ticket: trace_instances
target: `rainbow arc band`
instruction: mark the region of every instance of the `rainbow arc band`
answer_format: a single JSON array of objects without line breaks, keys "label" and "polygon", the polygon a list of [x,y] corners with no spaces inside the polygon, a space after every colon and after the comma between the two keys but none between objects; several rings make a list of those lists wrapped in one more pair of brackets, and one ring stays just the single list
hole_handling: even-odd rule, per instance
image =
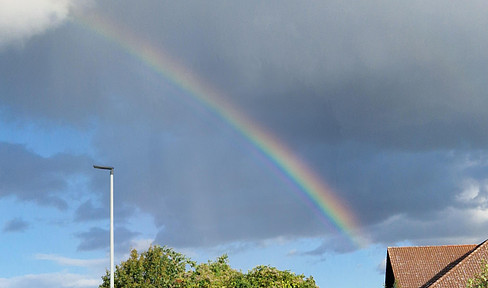
[{"label": "rainbow arc band", "polygon": [[217,89],[184,66],[159,47],[157,47],[141,37],[131,32],[130,28],[124,26],[105,16],[101,16],[94,11],[89,13],[76,15],[76,22],[90,31],[101,36],[105,39],[111,41],[156,72],[179,88],[218,117],[236,130],[250,143],[255,147],[294,184],[301,195],[320,217],[322,221],[330,222],[346,235],[356,247],[366,246],[365,238],[360,233],[359,226],[354,213],[337,194],[324,183],[316,173],[305,164],[291,149],[228,102]]}]

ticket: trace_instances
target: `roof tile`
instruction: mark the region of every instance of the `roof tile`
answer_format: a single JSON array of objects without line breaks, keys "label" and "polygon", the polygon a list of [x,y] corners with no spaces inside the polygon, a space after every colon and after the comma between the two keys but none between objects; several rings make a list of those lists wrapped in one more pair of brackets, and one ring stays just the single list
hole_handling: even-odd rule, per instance
[{"label": "roof tile", "polygon": [[[401,247],[389,247],[387,251],[391,264],[396,282],[403,288],[435,287],[430,285],[435,282],[438,287],[451,287],[444,284],[453,281],[451,278],[440,281],[444,275],[469,255],[478,245],[448,245],[446,246]],[[451,286],[454,287],[465,287],[463,286]]]},{"label": "roof tile", "polygon": [[456,265],[453,267],[438,279],[429,287],[436,288],[451,288],[466,287],[467,280],[474,277],[481,272],[482,266],[483,261],[488,259],[488,240],[479,245]]}]

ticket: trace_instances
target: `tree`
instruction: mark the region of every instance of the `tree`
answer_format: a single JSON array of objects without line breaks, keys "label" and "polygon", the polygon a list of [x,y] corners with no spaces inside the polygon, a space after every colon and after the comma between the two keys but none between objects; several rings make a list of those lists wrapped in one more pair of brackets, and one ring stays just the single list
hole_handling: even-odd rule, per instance
[{"label": "tree", "polygon": [[197,265],[191,275],[186,287],[191,288],[195,287],[202,288],[210,288],[233,287],[249,287],[243,273],[234,269],[232,269],[228,263],[228,255],[223,255],[215,261],[208,261],[208,263],[204,263]]},{"label": "tree", "polygon": [[488,262],[484,261],[483,262],[481,272],[471,279],[468,279],[467,288],[488,288]]},{"label": "tree", "polygon": [[281,271],[273,267],[260,265],[254,268],[247,273],[247,278],[251,286],[249,287],[258,288],[256,287],[265,288],[315,288],[317,287],[313,278],[314,277],[305,278],[304,274],[298,275],[289,271]]},{"label": "tree", "polygon": [[[186,273],[187,266],[193,266],[196,264],[183,255],[174,251],[170,248],[157,246],[151,246],[148,250],[140,254],[134,249],[131,251],[129,259],[116,266],[114,281],[114,286],[118,288],[135,288],[184,287],[184,278],[187,276]],[[108,270],[106,275],[102,277],[103,283],[98,287],[103,288],[110,288],[110,274]]]},{"label": "tree", "polygon": [[[209,261],[198,265],[183,255],[167,247],[153,246],[139,255],[135,249],[131,251],[129,259],[116,266],[114,283],[116,288],[223,288],[318,288],[311,276],[307,278],[303,275],[297,275],[289,271],[281,271],[271,266],[257,266],[245,274],[232,268],[228,262],[228,256],[224,255],[213,261]],[[98,287],[108,288],[110,283],[110,275],[108,270],[106,275],[102,276],[103,283]]]}]

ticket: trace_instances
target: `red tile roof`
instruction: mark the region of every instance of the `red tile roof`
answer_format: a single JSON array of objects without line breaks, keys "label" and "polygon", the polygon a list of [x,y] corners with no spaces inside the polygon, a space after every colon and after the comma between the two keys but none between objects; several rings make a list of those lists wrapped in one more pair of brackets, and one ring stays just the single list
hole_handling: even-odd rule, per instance
[{"label": "red tile roof", "polygon": [[438,288],[443,288],[466,287],[468,279],[472,278],[476,275],[481,272],[483,261],[488,260],[488,240],[479,245],[465,257],[456,265],[447,271],[438,279],[434,283],[427,287]]},{"label": "red tile roof", "polygon": [[387,251],[387,267],[385,283],[387,287],[391,286],[394,280],[402,288],[453,288],[466,287],[467,280],[474,277],[481,269],[483,259],[488,260],[488,241],[478,245],[460,245],[438,246],[410,247],[389,247]]}]

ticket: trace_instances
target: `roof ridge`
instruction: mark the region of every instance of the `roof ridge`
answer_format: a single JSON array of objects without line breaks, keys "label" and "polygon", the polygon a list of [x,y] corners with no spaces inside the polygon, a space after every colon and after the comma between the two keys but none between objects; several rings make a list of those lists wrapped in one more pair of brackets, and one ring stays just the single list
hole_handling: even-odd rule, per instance
[{"label": "roof ridge", "polygon": [[465,262],[472,257],[475,253],[475,252],[479,251],[482,246],[487,245],[488,245],[488,239],[478,245],[471,251],[466,254],[468,255],[461,256],[462,260],[457,263],[441,276],[435,281],[426,287],[434,287],[437,283],[441,281],[449,275],[458,267],[460,267],[461,264]]},{"label": "roof ridge", "polygon": [[484,243],[486,240],[483,243],[479,244],[469,244],[451,245],[434,245],[416,246],[391,246],[386,248],[388,249],[392,248],[395,249],[412,248],[422,248],[439,247],[452,247],[469,246],[478,246]]}]

